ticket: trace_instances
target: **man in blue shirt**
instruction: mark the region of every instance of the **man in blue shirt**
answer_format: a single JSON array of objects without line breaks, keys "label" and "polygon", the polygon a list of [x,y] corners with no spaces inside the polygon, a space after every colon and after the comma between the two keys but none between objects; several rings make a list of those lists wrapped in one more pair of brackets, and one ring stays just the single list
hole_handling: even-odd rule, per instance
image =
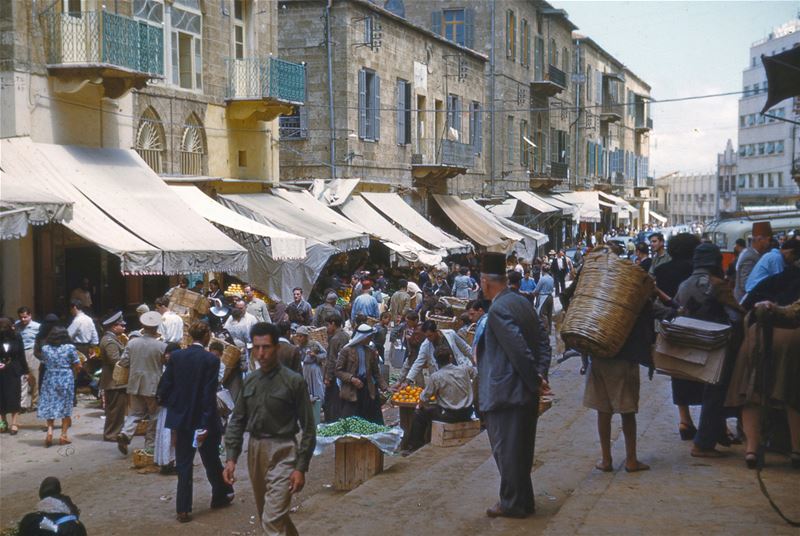
[{"label": "man in blue shirt", "polygon": [[521,281],[520,286],[520,293],[532,300],[532,295],[536,288],[536,283],[534,279],[530,277],[530,269],[525,268],[524,272],[524,276]]},{"label": "man in blue shirt", "polygon": [[21,389],[21,407],[33,409],[37,405],[38,401],[39,360],[34,356],[34,349],[35,341],[40,329],[40,324],[32,320],[32,315],[31,310],[24,306],[19,308],[17,312],[19,320],[15,323],[14,327],[17,333],[21,336],[27,363],[32,377],[35,380],[31,383],[27,382],[27,377],[23,376]]},{"label": "man in blue shirt", "polygon": [[785,266],[794,262],[800,257],[800,239],[793,238],[786,241],[780,248],[774,248],[759,259],[748,278],[745,287],[745,291],[749,293],[763,280],[773,275],[779,274],[784,270]]},{"label": "man in blue shirt", "polygon": [[356,326],[356,316],[362,314],[368,317],[379,318],[380,314],[378,303],[376,299],[371,295],[372,283],[368,280],[362,281],[362,294],[353,301],[351,311],[351,325]]}]

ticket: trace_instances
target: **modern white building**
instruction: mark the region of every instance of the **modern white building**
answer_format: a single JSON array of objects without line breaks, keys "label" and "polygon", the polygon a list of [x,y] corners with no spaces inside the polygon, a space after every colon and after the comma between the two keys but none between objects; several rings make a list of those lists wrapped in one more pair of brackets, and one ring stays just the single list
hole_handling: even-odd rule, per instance
[{"label": "modern white building", "polygon": [[788,22],[776,28],[767,37],[751,45],[748,66],[743,72],[743,94],[739,101],[738,152],[736,191],[732,194],[737,198],[739,211],[755,206],[794,204],[800,193],[792,175],[794,163],[800,159],[799,132],[796,125],[779,119],[797,120],[800,107],[795,104],[796,99],[785,99],[766,112],[770,117],[760,114],[767,97],[767,80],[761,59],[761,55],[772,56],[800,44],[800,19]]},{"label": "modern white building", "polygon": [[659,212],[667,217],[670,225],[703,224],[714,219],[716,215],[717,205],[717,173],[695,174],[682,174],[677,172],[655,179],[655,186]]},{"label": "modern white building", "polygon": [[738,208],[736,190],[737,168],[737,153],[733,146],[732,140],[728,139],[725,150],[717,155],[717,179],[718,203],[717,214],[722,215],[729,213],[737,212]]}]

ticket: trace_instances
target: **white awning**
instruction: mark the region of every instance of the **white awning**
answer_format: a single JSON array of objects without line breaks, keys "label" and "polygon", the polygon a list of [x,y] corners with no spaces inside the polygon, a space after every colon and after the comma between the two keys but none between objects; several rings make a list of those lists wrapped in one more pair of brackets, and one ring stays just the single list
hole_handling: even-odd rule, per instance
[{"label": "white awning", "polygon": [[547,236],[543,234],[518,224],[509,219],[498,216],[471,199],[463,200],[466,205],[472,209],[481,217],[493,222],[498,229],[503,229],[505,233],[514,233],[518,236],[517,243],[514,247],[518,256],[527,259],[531,259],[536,256],[537,248],[548,241]]},{"label": "white awning", "polygon": [[509,191],[508,194],[532,208],[537,212],[542,213],[548,213],[557,212],[560,208],[549,203],[544,199],[535,193],[528,191]]},{"label": "white awning", "polygon": [[663,224],[667,222],[667,218],[657,213],[652,210],[649,210],[649,215],[651,219],[654,219]]},{"label": "white awning", "polygon": [[337,207],[346,202],[360,181],[360,179],[349,179],[337,178],[326,184],[320,194],[317,198],[331,207]]},{"label": "white awning", "polygon": [[633,206],[622,198],[614,195],[600,191],[597,192],[600,198],[605,200],[617,206],[615,208],[613,212],[623,211],[634,212],[637,210]]},{"label": "white awning", "polygon": [[2,150],[2,166],[6,177],[24,178],[33,187],[73,203],[73,216],[71,220],[63,222],[65,226],[78,235],[119,257],[121,262],[121,272],[128,274],[157,274],[162,272],[163,264],[162,252],[133,234],[110,218],[69,182],[62,178],[63,166],[56,167],[40,150],[40,144],[33,143],[28,137],[0,139]]},{"label": "white awning", "polygon": [[308,191],[298,191],[281,188],[273,188],[271,191],[272,194],[288,202],[303,214],[312,215],[317,218],[326,221],[334,227],[346,229],[354,233],[364,235],[368,237],[369,234],[366,229],[343,216],[317,199]]},{"label": "white awning", "polygon": [[26,208],[20,208],[9,210],[0,210],[0,240],[18,239],[24,237],[27,233],[29,223],[28,214],[34,210],[30,207]]},{"label": "white awning", "polygon": [[369,231],[371,235],[377,238],[388,247],[411,262],[420,262],[427,266],[434,266],[442,262],[442,257],[446,255],[446,251],[438,252],[427,248],[413,240],[381,215],[378,211],[374,209],[360,196],[352,196],[343,204],[339,208],[346,217]]},{"label": "white awning", "polygon": [[601,221],[600,203],[596,191],[582,191],[578,192],[567,192],[554,194],[553,197],[572,205],[577,208],[578,216],[578,221],[583,222],[590,222],[595,223]]},{"label": "white awning", "polygon": [[489,251],[506,252],[510,251],[514,243],[520,239],[521,235],[499,228],[486,218],[476,217],[475,211],[471,209],[456,196],[433,194],[433,198],[458,228],[478,244],[484,247]]},{"label": "white awning", "polygon": [[497,216],[507,218],[513,217],[516,210],[517,205],[518,201],[516,198],[511,198],[505,200],[501,203],[488,207],[488,210]]},{"label": "white awning", "polygon": [[362,231],[353,231],[354,224],[337,214],[333,213],[346,223],[333,223],[330,217],[326,219],[324,211],[333,212],[324,205],[311,198],[322,209],[314,211],[304,210],[284,199],[275,195],[266,193],[256,194],[232,194],[220,195],[218,198],[223,205],[242,213],[231,205],[239,205],[245,207],[260,217],[259,221],[272,225],[287,232],[294,233],[304,237],[333,246],[339,252],[367,248],[369,244],[369,236]]},{"label": "white awning", "polygon": [[[9,172],[13,165],[7,165],[7,158],[16,159],[14,145],[3,144],[3,150],[7,147],[13,152],[9,155],[3,154],[0,160],[0,207],[11,209],[22,208],[27,209],[26,220],[33,225],[44,225],[51,222],[60,223],[72,219],[73,211],[73,203],[36,186],[36,181],[25,175],[19,176]],[[24,144],[27,138],[19,138],[17,143]]]},{"label": "white awning", "polygon": [[[169,187],[182,198],[184,202],[199,214],[211,222],[222,226],[234,232],[243,233],[254,237],[259,241],[266,239],[266,253],[275,260],[300,259],[306,258],[306,242],[304,238],[258,222],[243,216],[225,207],[208,196],[195,186],[189,185],[174,185]],[[245,247],[247,241],[243,240]]]},{"label": "white awning", "polygon": [[361,192],[362,197],[383,214],[410,234],[422,240],[433,247],[445,249],[450,255],[467,253],[473,249],[469,243],[452,236],[432,224],[409,205],[396,193],[375,193]]}]

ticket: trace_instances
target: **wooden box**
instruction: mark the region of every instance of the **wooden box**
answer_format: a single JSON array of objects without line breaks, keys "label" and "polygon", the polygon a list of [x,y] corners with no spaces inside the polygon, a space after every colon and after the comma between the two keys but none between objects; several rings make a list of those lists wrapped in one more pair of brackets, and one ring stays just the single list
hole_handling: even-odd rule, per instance
[{"label": "wooden box", "polygon": [[206,297],[198,293],[186,289],[176,288],[170,296],[170,300],[171,304],[175,304],[183,306],[187,308],[192,309],[201,315],[205,315],[209,310],[209,303]]},{"label": "wooden box", "polygon": [[348,491],[355,488],[373,476],[383,471],[384,454],[374,445],[366,439],[342,438],[335,442],[335,466],[334,489]]},{"label": "wooden box", "polygon": [[447,423],[434,420],[431,426],[431,445],[442,447],[460,446],[466,443],[471,439],[480,433],[480,420],[474,419],[470,421],[455,423]]}]

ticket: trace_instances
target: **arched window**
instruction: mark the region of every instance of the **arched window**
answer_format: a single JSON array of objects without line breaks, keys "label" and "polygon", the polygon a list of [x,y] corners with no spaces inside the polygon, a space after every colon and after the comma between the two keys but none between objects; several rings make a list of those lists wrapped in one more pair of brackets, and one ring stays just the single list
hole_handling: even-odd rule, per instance
[{"label": "arched window", "polygon": [[201,123],[193,113],[188,119],[184,128],[181,140],[180,152],[181,158],[181,174],[185,175],[194,176],[202,175],[203,171],[203,156],[205,153],[204,132]]},{"label": "arched window", "polygon": [[161,174],[163,171],[163,159],[166,145],[163,125],[158,115],[153,108],[148,107],[142,115],[137,132],[135,149],[145,162],[157,173]]}]

